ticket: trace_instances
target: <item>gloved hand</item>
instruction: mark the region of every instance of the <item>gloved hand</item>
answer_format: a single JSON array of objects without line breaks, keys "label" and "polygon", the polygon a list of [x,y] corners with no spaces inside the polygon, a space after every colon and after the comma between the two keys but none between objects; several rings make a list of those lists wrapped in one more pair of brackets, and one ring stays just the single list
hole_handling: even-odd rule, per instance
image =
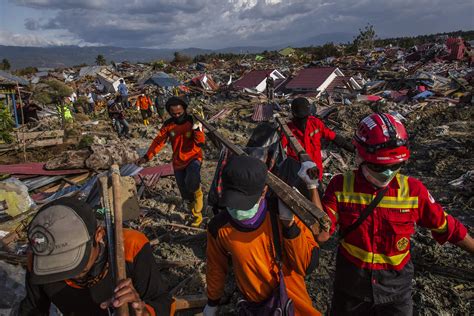
[{"label": "gloved hand", "polygon": [[215,316],[217,313],[218,306],[209,306],[207,303],[203,311],[203,316]]},{"label": "gloved hand", "polygon": [[288,228],[292,224],[294,220],[294,216],[293,214],[287,206],[279,199],[278,200],[278,205],[279,217],[283,224],[285,224]]},{"label": "gloved hand", "polygon": [[195,122],[192,127],[193,130],[200,131],[202,132],[203,128],[202,124],[199,122]]},{"label": "gloved hand", "polygon": [[308,170],[316,167],[315,163],[311,161],[304,161],[306,162],[302,162],[301,167],[298,173],[298,175],[306,184],[308,189],[314,189],[318,188],[319,184],[319,180],[318,178],[314,179],[311,179],[308,174]]}]

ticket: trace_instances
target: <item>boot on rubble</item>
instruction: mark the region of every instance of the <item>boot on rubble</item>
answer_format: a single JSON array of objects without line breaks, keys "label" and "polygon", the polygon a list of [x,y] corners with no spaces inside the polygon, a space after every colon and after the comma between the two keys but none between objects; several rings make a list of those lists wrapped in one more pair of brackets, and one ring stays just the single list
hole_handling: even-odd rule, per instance
[{"label": "boot on rubble", "polygon": [[191,211],[194,218],[194,220],[191,224],[192,227],[198,227],[201,225],[203,218],[202,219],[203,199],[203,193],[201,187],[199,187],[199,189],[195,192],[194,193],[194,200],[191,205]]}]

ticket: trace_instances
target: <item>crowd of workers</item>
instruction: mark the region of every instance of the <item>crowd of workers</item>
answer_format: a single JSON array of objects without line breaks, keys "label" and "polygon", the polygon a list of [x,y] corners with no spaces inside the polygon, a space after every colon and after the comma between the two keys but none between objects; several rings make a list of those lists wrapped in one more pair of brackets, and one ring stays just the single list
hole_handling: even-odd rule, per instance
[{"label": "crowd of workers", "polygon": [[[204,316],[216,315],[223,297],[226,278],[231,269],[242,298],[237,306],[240,315],[321,315],[313,305],[305,283],[305,277],[317,268],[319,260],[319,246],[337,232],[338,247],[331,315],[412,315],[412,293],[413,266],[410,256],[410,241],[417,225],[428,228],[439,244],[450,242],[474,255],[474,241],[460,222],[444,211],[421,181],[399,172],[410,156],[407,131],[401,121],[389,113],[376,113],[361,119],[351,143],[327,127],[323,121],[311,115],[310,104],[305,98],[297,98],[291,103],[292,121],[287,125],[313,161],[299,162],[299,155],[289,146],[287,138],[282,134],[281,143],[291,161],[298,166],[293,176],[299,178],[307,191],[306,197],[317,206],[321,205],[332,221],[331,229],[315,235],[291,211],[292,205],[285,205],[266,185],[268,174],[267,165],[258,159],[247,156],[230,156],[221,170],[222,189],[219,195],[220,212],[211,219],[207,226],[207,271],[206,278],[208,302],[203,311]],[[129,229],[124,230],[124,240],[127,277],[117,287],[110,276],[105,229],[96,221],[91,207],[72,198],[62,198],[41,208],[29,225],[28,234],[31,249],[26,280],[27,294],[20,307],[19,315],[47,315],[52,302],[66,315],[107,315],[111,309],[128,304],[136,315],[173,315],[175,310],[174,298],[165,289],[148,240],[141,232]],[[173,150],[172,161],[177,185],[192,217],[191,226],[202,226],[203,195],[200,176],[205,138],[203,126],[188,113],[188,104],[181,97],[170,97],[164,106],[170,117],[164,122],[145,155],[136,162],[141,164],[151,161],[168,142]],[[321,182],[323,168],[321,156],[321,137],[355,154],[356,169],[334,176],[324,191]],[[135,103],[142,113],[144,126],[148,125],[148,110],[153,103],[144,93]],[[116,101],[128,104],[128,91],[122,87]],[[120,123],[120,112],[111,110],[127,135],[129,125]],[[317,167],[318,177],[312,177],[307,171]]]}]

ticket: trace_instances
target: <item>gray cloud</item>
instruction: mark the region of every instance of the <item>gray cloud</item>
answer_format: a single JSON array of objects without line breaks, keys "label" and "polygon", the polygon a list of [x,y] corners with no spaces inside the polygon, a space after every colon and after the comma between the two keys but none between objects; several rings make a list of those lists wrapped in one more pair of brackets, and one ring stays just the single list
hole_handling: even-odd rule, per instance
[{"label": "gray cloud", "polygon": [[114,2],[103,0],[10,0],[18,5],[43,10],[52,10],[56,12],[54,17],[42,22],[31,19],[25,20],[25,27],[30,30],[62,30],[75,36],[80,42],[131,47],[193,47],[215,48],[246,45],[268,46],[297,41],[320,34],[339,32],[356,34],[359,28],[369,23],[374,25],[378,34],[382,36],[412,35],[462,29],[474,29],[472,2],[468,0],[364,0],[360,1],[336,0],[137,0],[119,0]]}]

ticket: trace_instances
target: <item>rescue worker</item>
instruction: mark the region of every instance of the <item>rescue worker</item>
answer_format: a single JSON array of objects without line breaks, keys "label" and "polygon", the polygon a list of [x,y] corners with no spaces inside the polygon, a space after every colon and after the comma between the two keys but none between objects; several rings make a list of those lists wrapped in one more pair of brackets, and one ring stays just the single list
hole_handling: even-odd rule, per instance
[{"label": "rescue worker", "polygon": [[112,124],[119,137],[123,137],[128,138],[130,137],[129,132],[129,125],[127,121],[123,110],[120,104],[121,100],[121,96],[118,96],[114,99],[109,101],[107,107],[109,116],[112,120]]},{"label": "rescue worker", "polygon": [[[292,121],[287,124],[289,128],[298,141],[300,143],[316,165],[319,171],[319,179],[322,180],[323,170],[321,151],[321,138],[322,138],[332,141],[341,147],[353,153],[354,149],[350,143],[330,129],[319,119],[310,115],[310,103],[305,97],[298,97],[292,101],[291,105],[292,117],[293,115]],[[281,144],[286,150],[288,156],[299,161],[299,158],[288,143],[286,136],[282,132],[281,139]]]},{"label": "rescue worker", "polygon": [[202,224],[203,193],[200,185],[201,181],[200,173],[203,156],[202,150],[205,140],[205,136],[200,122],[194,122],[192,116],[187,113],[187,103],[182,99],[178,97],[170,97],[165,105],[167,112],[170,114],[171,118],[165,121],[157,135],[153,141],[144,157],[140,158],[137,164],[141,164],[151,160],[163,147],[170,140],[173,152],[173,165],[176,181],[182,197],[194,218],[191,226],[198,227]]},{"label": "rescue worker", "polygon": [[[414,270],[410,257],[410,239],[415,230],[415,224],[430,229],[434,238],[438,243],[443,244],[448,241],[474,254],[474,241],[469,235],[466,228],[456,219],[445,212],[419,180],[400,174],[400,168],[409,159],[408,136],[404,126],[397,118],[389,114],[373,114],[361,120],[353,140],[357,153],[358,169],[336,176],[330,181],[323,199],[324,209],[333,222],[330,232],[323,232],[318,237],[318,242],[324,242],[335,230],[338,224],[341,241],[338,249],[332,309],[331,315],[412,315],[412,282]],[[381,199],[376,206],[374,201],[380,193]]]},{"label": "rescue worker", "polygon": [[142,91],[142,92],[137,99],[136,104],[137,109],[140,110],[144,125],[147,126],[149,125],[149,119],[152,115],[151,109],[152,103],[151,99],[147,96],[146,96],[144,91]]},{"label": "rescue worker", "polygon": [[65,315],[87,316],[92,315],[111,315],[111,307],[116,308],[125,304],[138,315],[145,316],[174,314],[174,303],[163,284],[158,266],[156,265],[148,239],[140,232],[126,228],[123,233],[127,278],[116,285],[111,273],[111,265],[108,254],[105,228],[98,225],[92,208],[87,204],[73,197],[65,197],[48,204],[41,208],[32,220],[28,229],[28,236],[30,248],[26,278],[26,295],[19,307],[19,316],[49,315],[51,302]]},{"label": "rescue worker", "polygon": [[[232,156],[224,167],[222,173],[222,184],[223,188],[219,203],[225,209],[209,221],[207,236],[207,270],[206,277],[208,302],[204,310],[204,316],[211,316],[216,314],[219,302],[224,293],[225,280],[229,269],[229,258],[232,262],[232,266],[237,285],[243,297],[251,306],[267,304],[279,284],[279,267],[276,261],[272,227],[277,226],[281,241],[282,271],[287,295],[293,302],[295,315],[321,315],[314,307],[307,291],[304,278],[317,267],[319,255],[319,248],[310,230],[281,202],[276,198],[266,198],[265,184],[267,176],[266,164],[255,158],[247,156]],[[316,191],[318,180],[309,178],[306,173],[308,168],[302,168],[299,173],[311,191],[313,197],[318,195]],[[272,224],[272,216],[278,216],[280,220],[274,217],[275,224]],[[315,165],[310,162],[310,167]]]}]

